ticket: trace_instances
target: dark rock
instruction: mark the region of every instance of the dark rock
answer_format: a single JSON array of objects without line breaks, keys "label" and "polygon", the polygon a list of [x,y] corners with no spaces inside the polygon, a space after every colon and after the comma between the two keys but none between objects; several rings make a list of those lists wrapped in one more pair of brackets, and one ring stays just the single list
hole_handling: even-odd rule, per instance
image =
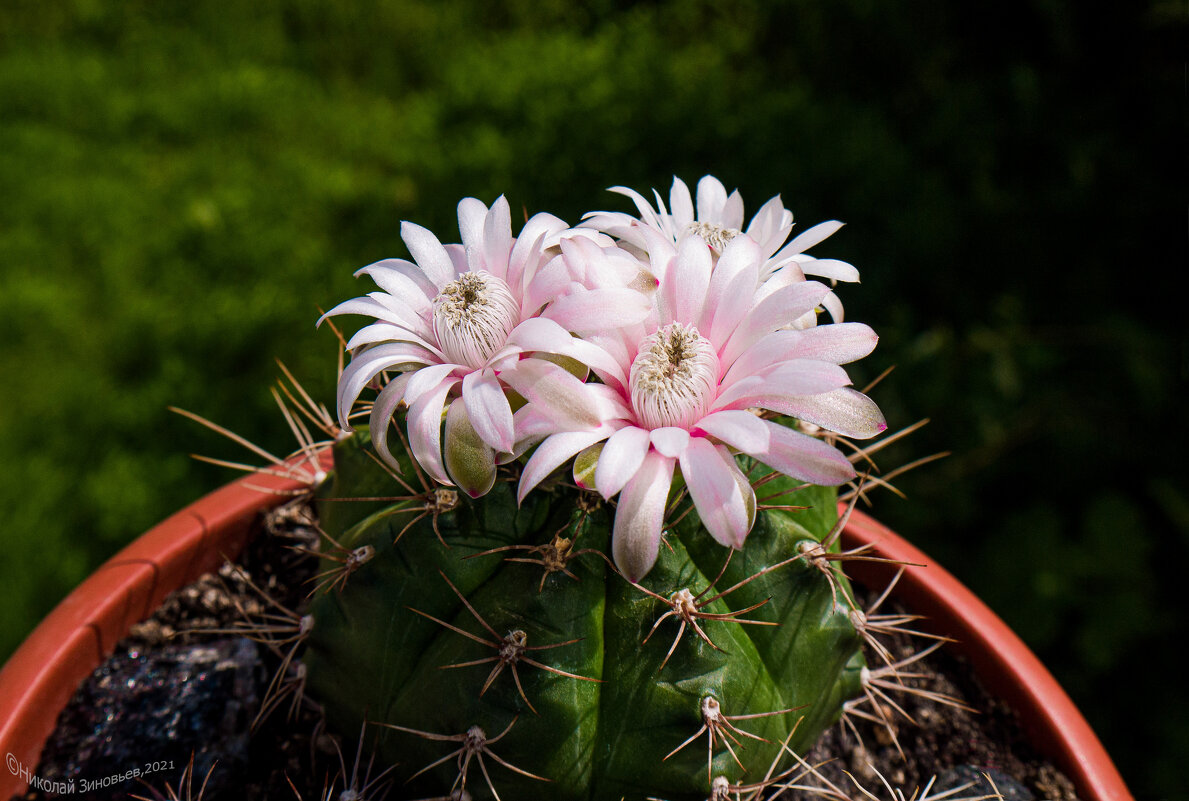
[{"label": "dark rock", "polygon": [[136,773],[156,787],[168,782],[175,786],[193,753],[196,785],[216,761],[220,767],[212,776],[209,792],[218,792],[217,784],[232,786],[247,763],[249,727],[256,709],[263,671],[257,645],[244,637],[183,646],[167,646],[151,652],[128,650],[114,655],[81,686],[74,702],[64,711],[56,733],[44,750],[38,775],[47,780],[73,782],[79,791],[99,785],[100,789],[77,795],[89,799],[126,798],[129,793],[144,793],[144,787],[133,777],[114,783],[110,779]]}]

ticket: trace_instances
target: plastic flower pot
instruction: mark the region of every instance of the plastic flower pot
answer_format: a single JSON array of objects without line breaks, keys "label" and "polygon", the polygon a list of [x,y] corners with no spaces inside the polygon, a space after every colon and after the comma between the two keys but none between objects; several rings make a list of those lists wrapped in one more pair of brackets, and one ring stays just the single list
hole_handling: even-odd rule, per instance
[{"label": "plastic flower pot", "polygon": [[[79,685],[111,652],[132,625],[148,616],[166,595],[241,552],[260,513],[281,503],[287,496],[260,491],[261,486],[282,493],[302,487],[295,481],[253,475],[219,489],[159,524],[111,559],[60,603],[0,670],[0,772],[0,799],[24,790],[58,716]],[[967,657],[983,684],[1014,707],[1036,747],[1069,775],[1083,801],[1128,801],[1132,799],[1118,772],[1088,724],[1059,685],[1021,640],[961,583],[917,549],[868,516],[856,511],[843,533],[844,549],[869,544],[876,555],[928,566],[908,568],[893,595],[916,613],[927,615],[930,629],[958,639],[950,647]],[[855,578],[877,585],[889,579],[889,565],[857,563],[851,566]]]}]

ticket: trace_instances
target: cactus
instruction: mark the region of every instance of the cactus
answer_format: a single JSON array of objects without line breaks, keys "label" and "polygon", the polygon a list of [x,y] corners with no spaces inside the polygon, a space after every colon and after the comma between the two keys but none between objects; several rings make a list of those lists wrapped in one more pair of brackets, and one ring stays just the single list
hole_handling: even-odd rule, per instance
[{"label": "cactus", "polygon": [[[772,504],[809,506],[805,511],[761,510],[744,550],[734,554],[716,545],[691,511],[673,529],[655,567],[637,587],[618,575],[603,557],[611,538],[609,509],[594,493],[563,485],[532,494],[518,507],[510,483],[502,482],[480,499],[463,498],[452,511],[407,524],[423,505],[419,498],[401,501],[374,512],[340,500],[323,502],[323,526],[346,547],[372,546],[377,556],[339,591],[321,594],[311,609],[316,621],[306,652],[310,692],[324,704],[336,730],[352,730],[364,719],[390,725],[381,739],[382,756],[396,763],[402,781],[458,748],[429,735],[454,735],[477,725],[491,738],[510,727],[485,763],[492,785],[508,798],[706,797],[713,775],[737,781],[762,776],[784,743],[798,752],[838,718],[842,702],[858,695],[859,638],[825,576],[798,556],[801,541],[823,539],[836,520],[833,488],[807,487],[754,465],[751,477],[780,476],[769,483]],[[370,495],[393,480],[366,456],[360,435],[336,446],[337,473],[323,492],[330,499]],[[459,784],[459,764],[452,757],[419,776],[410,797],[435,796]],[[683,590],[696,596],[696,609],[686,617],[666,601]],[[574,555],[556,562],[524,547],[560,549]],[[467,788],[485,785],[473,762]],[[414,473],[412,459],[402,453],[406,476]],[[708,705],[721,717],[708,722]]]},{"label": "cactus", "polygon": [[[459,203],[460,245],[442,245],[431,232],[407,222],[400,231],[415,261],[389,259],[361,269],[383,290],[338,305],[318,321],[345,314],[376,318],[342,344],[352,360],[340,371],[336,421],[295,383],[274,393],[301,448],[289,463],[249,444],[276,472],[300,477],[314,495],[324,542],[309,609],[251,622],[283,658],[262,717],[291,696],[291,706],[313,697],[334,731],[366,731],[408,797],[582,799],[759,797],[768,788],[791,787],[814,770],[800,758],[826,727],[860,718],[889,724],[890,692],[914,692],[947,704],[953,699],[902,684],[902,670],[919,657],[895,662],[876,636],[906,629],[913,617],[877,612],[887,592],[865,611],[856,604],[842,565],[867,554],[839,549],[839,532],[864,487],[853,466],[913,427],[864,449],[850,443],[887,429],[874,402],[852,389],[843,365],[870,353],[877,339],[865,324],[818,321],[822,311],[840,321],[843,309],[832,288],[806,276],[857,281],[853,266],[804,254],[840,225],[817,225],[788,241],[792,217],[774,197],[742,233],[742,201],[709,175],[698,184],[697,206],[685,185],[675,180],[668,210],[627,189],[641,216],[594,211],[580,228],[537,214],[512,238],[508,201]],[[333,442],[333,472],[326,475],[308,422]],[[848,484],[846,513],[840,516],[838,486]],[[867,668],[863,644],[884,663]]]}]

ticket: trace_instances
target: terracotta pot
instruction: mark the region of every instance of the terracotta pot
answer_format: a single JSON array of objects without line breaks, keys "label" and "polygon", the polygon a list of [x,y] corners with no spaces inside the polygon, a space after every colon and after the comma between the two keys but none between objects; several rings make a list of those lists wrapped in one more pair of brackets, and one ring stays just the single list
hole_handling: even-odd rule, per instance
[{"label": "terracotta pot", "polygon": [[259,513],[285,501],[302,486],[295,481],[264,475],[252,475],[216,490],[158,524],[111,558],[73,591],[36,628],[0,670],[0,784],[0,800],[24,790],[36,768],[43,745],[56,726],[57,718],[80,683],[111,654],[117,642],[138,622],[148,617],[167,595],[241,553]]},{"label": "terracotta pot", "polygon": [[[1063,689],[1020,638],[965,586],[918,549],[869,516],[855,510],[842,534],[842,548],[848,549],[871,543],[871,552],[881,557],[926,567],[908,567],[892,595],[917,614],[927,615],[922,628],[959,640],[946,646],[967,657],[984,686],[1016,709],[1031,742],[1071,778],[1082,801],[1134,801],[1099,740]],[[885,586],[895,570],[891,565],[868,562],[855,562],[846,566],[849,575],[871,586]]]},{"label": "terracotta pot", "polygon": [[[261,485],[282,492],[299,488],[297,482],[254,476],[225,486],[159,524],[107,562],[73,592],[36,629],[0,671],[0,776],[0,800],[25,789],[21,768],[34,773],[42,746],[55,727],[57,716],[83,680],[100,664],[134,623],[147,617],[167,594],[241,552],[258,512],[279,504],[286,496],[259,491]],[[846,549],[869,543],[880,556],[929,566],[907,570],[894,594],[915,612],[928,616],[933,630],[959,639],[952,647],[969,658],[983,684],[1015,707],[1034,744],[1072,778],[1083,801],[1131,801],[1131,795],[1092,730],[1050,674],[1014,633],[956,579],[890,530],[857,511],[842,535]],[[850,568],[859,578],[877,585],[889,577],[887,565],[859,563]]]}]

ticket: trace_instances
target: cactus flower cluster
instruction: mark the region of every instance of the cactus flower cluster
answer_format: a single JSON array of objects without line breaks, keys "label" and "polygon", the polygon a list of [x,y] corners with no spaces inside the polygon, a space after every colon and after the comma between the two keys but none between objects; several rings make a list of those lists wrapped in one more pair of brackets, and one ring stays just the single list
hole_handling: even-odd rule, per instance
[{"label": "cactus flower cluster", "polygon": [[774,197],[746,223],[741,195],[707,175],[694,192],[675,179],[667,205],[620,186],[637,213],[593,211],[574,227],[549,214],[533,215],[514,236],[508,201],[465,199],[458,205],[459,242],[450,244],[409,221],[400,230],[412,260],[391,258],[360,269],[378,289],[332,308],[322,319],[353,314],[371,319],[344,343],[351,359],[337,386],[338,441],[333,478],[320,491],[321,522],[333,547],[304,657],[310,688],[342,731],[370,723],[411,798],[708,798],[797,766],[794,757],[863,692],[864,665],[850,592],[831,550],[838,531],[837,487],[857,478],[841,440],[873,438],[887,427],[875,403],[852,387],[845,365],[871,353],[878,338],[868,325],[844,321],[836,284],[859,280],[852,265],[806,254],[841,226],[830,221],[794,235],[792,214]]}]

